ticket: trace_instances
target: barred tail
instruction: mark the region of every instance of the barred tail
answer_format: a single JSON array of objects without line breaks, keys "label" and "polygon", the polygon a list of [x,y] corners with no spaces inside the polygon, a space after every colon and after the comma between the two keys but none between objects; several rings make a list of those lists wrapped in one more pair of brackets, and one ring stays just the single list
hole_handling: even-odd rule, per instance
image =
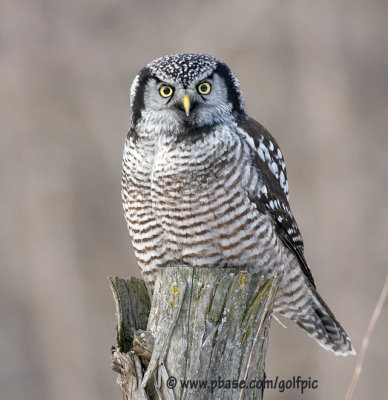
[{"label": "barred tail", "polygon": [[294,268],[289,269],[280,284],[275,302],[274,311],[278,312],[284,316],[294,321],[324,348],[331,351],[337,355],[347,356],[356,354],[348,336],[329,308],[320,296],[313,285],[308,280],[297,265],[294,264]]},{"label": "barred tail", "polygon": [[310,287],[309,290],[312,296],[311,297],[308,314],[302,314],[296,315],[295,322],[303,329],[323,347],[326,349],[331,351],[337,355],[346,356],[351,355],[355,355],[356,353],[348,336],[329,308],[314,288]]}]

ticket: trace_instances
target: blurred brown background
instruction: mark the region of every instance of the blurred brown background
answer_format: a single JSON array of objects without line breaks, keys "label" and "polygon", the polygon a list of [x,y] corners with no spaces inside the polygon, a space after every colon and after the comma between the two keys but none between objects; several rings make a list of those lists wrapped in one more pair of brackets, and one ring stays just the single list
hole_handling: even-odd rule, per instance
[{"label": "blurred brown background", "polygon": [[[265,125],[280,142],[288,167],[292,206],[305,240],[306,253],[319,289],[358,349],[387,273],[388,189],[388,1],[291,0],[211,1],[50,0],[0,0],[0,268],[0,398],[6,400],[84,400],[121,399],[115,373],[110,370],[110,347],[115,341],[113,300],[105,277],[112,275],[139,275],[122,214],[120,196],[121,157],[124,138],[129,126],[129,86],[137,71],[153,58],[176,52],[207,52],[224,60],[239,77],[249,113]],[[323,350],[289,321],[285,330],[273,321],[267,367],[268,378],[288,379],[299,375],[319,381],[319,389],[304,393],[304,399],[343,399],[355,365],[355,358],[339,358]],[[372,336],[355,399],[386,399],[387,386],[387,304]],[[267,390],[266,399],[301,399],[300,392]]]}]

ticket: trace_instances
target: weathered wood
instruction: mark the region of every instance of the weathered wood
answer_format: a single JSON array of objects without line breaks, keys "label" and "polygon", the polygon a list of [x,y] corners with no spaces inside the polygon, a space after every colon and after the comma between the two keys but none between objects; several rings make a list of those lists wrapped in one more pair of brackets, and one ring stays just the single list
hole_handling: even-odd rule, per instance
[{"label": "weathered wood", "polygon": [[132,350],[140,356],[145,360],[149,361],[151,358],[153,350],[155,340],[152,334],[148,331],[136,330],[134,333],[133,346]]},{"label": "weathered wood", "polygon": [[112,363],[113,361],[112,369],[119,373],[117,381],[124,393],[127,399],[145,400],[149,400],[150,398],[146,390],[141,387],[141,383],[143,378],[143,370],[144,368],[138,355],[131,351],[127,353],[124,353],[117,349],[112,352]]},{"label": "weathered wood", "polygon": [[[266,280],[237,269],[217,269],[182,267],[169,267],[162,270],[155,287],[147,329],[148,333],[140,332],[136,334],[138,338],[134,351],[147,359],[152,354],[148,367],[142,379],[142,395],[148,395],[150,399],[262,399],[262,382],[264,378],[265,357],[268,344],[268,333],[273,300],[276,294],[277,278]],[[242,388],[240,381],[255,382],[256,388]],[[139,382],[140,374],[133,364],[125,373],[135,373]],[[128,394],[128,390],[123,389],[129,399],[142,399],[135,393]],[[183,380],[196,387],[182,387]],[[146,366],[143,359],[143,371]]]},{"label": "weathered wood", "polygon": [[[108,278],[115,302],[116,309],[117,323],[116,327],[118,348],[112,348],[112,369],[119,373],[118,382],[127,398],[127,399],[146,400],[150,398],[147,392],[141,385],[143,377],[144,366],[138,354],[130,350],[137,335],[136,329],[146,329],[148,317],[150,310],[150,301],[144,281],[132,277],[128,279],[124,279],[116,277]],[[147,332],[147,338],[152,337]]]},{"label": "weathered wood", "polygon": [[132,346],[134,335],[134,331],[139,329],[144,330],[146,329],[149,314],[151,305],[146,286],[143,280],[132,277],[128,279],[124,279],[116,277],[110,277],[108,279],[115,300],[117,321],[117,344],[122,352],[128,352]]}]

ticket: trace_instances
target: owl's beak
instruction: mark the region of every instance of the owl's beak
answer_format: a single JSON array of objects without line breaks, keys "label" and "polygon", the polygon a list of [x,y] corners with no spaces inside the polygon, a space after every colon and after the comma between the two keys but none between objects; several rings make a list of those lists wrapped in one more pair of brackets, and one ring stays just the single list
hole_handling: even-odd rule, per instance
[{"label": "owl's beak", "polygon": [[188,117],[190,112],[190,105],[191,103],[189,95],[186,92],[183,97],[183,98],[182,102],[186,113],[187,118]]}]

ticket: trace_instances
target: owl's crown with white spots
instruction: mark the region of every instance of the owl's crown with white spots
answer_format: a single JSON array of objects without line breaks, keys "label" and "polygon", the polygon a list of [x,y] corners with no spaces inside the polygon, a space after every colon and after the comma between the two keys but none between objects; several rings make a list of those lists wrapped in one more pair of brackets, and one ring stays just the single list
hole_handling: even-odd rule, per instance
[{"label": "owl's crown with white spots", "polygon": [[161,79],[167,79],[172,78],[181,83],[185,87],[192,81],[209,72],[215,70],[217,66],[221,61],[212,56],[204,54],[192,54],[184,54],[168,55],[155,60],[151,62],[147,65],[147,68]]}]

